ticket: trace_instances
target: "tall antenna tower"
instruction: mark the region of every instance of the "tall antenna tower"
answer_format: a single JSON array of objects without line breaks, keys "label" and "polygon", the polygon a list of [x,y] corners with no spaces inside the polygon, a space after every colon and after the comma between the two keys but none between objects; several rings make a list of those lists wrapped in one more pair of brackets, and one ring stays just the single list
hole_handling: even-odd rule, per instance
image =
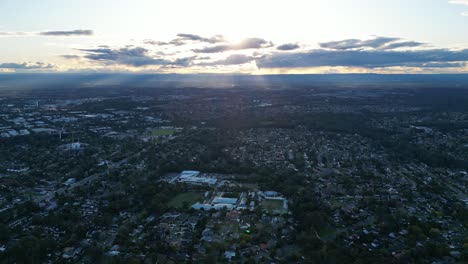
[{"label": "tall antenna tower", "polygon": [[59,136],[60,142],[62,139],[62,135],[64,132],[64,126],[65,126],[64,124],[59,132]]}]

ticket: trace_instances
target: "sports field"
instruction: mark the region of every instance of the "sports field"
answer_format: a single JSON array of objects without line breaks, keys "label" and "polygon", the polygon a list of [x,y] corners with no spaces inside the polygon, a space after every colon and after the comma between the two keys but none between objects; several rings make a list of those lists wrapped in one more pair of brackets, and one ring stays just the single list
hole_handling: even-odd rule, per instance
[{"label": "sports field", "polygon": [[170,202],[169,200],[168,206],[174,208],[183,208],[184,206],[184,202],[185,202],[190,206],[195,203],[201,200],[203,196],[203,193],[199,192],[185,192],[187,193],[182,193],[175,196]]}]

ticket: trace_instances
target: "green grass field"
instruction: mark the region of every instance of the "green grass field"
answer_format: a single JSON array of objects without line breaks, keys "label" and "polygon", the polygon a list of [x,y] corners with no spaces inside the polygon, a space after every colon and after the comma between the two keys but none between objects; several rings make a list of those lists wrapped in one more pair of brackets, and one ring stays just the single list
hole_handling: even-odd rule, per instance
[{"label": "green grass field", "polygon": [[167,136],[171,135],[175,133],[175,129],[169,128],[156,128],[158,129],[154,129],[151,131],[151,135],[156,136]]},{"label": "green grass field", "polygon": [[262,205],[265,209],[271,213],[276,213],[280,214],[287,213],[287,212],[283,207],[283,201],[275,200],[264,200],[262,203]]},{"label": "green grass field", "polygon": [[187,202],[189,206],[199,201],[203,198],[203,193],[199,192],[187,192],[178,195],[175,197],[170,201],[169,200],[168,206],[174,208],[183,208],[184,204],[184,202]]}]

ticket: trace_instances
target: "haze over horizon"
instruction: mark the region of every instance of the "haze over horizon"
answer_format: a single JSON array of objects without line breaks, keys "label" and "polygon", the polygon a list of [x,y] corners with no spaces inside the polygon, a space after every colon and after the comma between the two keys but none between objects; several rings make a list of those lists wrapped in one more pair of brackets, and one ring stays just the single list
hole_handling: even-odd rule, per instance
[{"label": "haze over horizon", "polygon": [[289,4],[279,1],[259,1],[251,2],[243,0],[230,3],[210,0],[192,1],[181,0],[165,1],[94,1],[88,0],[73,2],[50,0],[42,1],[21,0],[0,2],[1,15],[0,22],[0,72],[106,72],[182,73],[284,74],[305,73],[467,73],[468,49],[468,36],[464,33],[468,22],[468,0],[404,1],[338,0],[332,1],[299,1]]}]

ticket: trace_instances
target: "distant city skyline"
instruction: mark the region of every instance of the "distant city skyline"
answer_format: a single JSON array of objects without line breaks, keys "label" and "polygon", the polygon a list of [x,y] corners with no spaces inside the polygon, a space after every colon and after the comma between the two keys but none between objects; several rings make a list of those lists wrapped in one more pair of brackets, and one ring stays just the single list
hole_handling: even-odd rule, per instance
[{"label": "distant city skyline", "polygon": [[373,0],[263,1],[176,0],[166,1],[134,0],[70,1],[48,0],[40,1],[26,0],[0,2],[0,72],[133,72],[156,73],[234,73],[257,74],[326,73],[467,73],[468,51],[468,0],[397,0],[393,1]]}]

